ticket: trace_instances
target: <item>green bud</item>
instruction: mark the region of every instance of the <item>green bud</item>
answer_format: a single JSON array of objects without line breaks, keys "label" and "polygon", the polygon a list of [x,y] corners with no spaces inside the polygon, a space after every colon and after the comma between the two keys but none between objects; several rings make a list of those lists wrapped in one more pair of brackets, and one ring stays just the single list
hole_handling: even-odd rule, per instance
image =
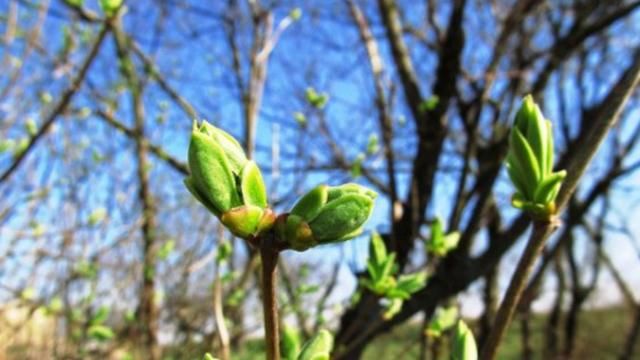
[{"label": "green bud", "polygon": [[478,356],[477,351],[476,343],[473,334],[464,321],[460,320],[459,319],[456,329],[453,342],[453,346],[451,354],[453,360],[476,360]]},{"label": "green bud", "polygon": [[297,21],[301,18],[302,14],[302,10],[299,8],[295,8],[291,10],[288,16],[293,21]]},{"label": "green bud", "polygon": [[299,356],[298,355],[298,360],[329,360],[331,351],[333,346],[333,336],[326,330],[320,330],[317,334],[312,337],[309,341],[305,343]]},{"label": "green bud", "polygon": [[293,328],[289,326],[284,326],[282,331],[281,350],[282,355],[283,359],[288,360],[296,360],[300,351],[300,336],[298,332]]},{"label": "green bud", "polygon": [[123,3],[123,0],[100,0],[99,2],[100,6],[106,15],[110,17],[114,15]]},{"label": "green bud", "polygon": [[260,170],[256,163],[247,159],[239,143],[229,134],[205,121],[200,125],[194,122],[189,148],[188,159],[191,175],[184,180],[185,185],[195,198],[205,206],[211,213],[220,218],[221,222],[235,235],[244,238],[255,236],[260,232],[269,230],[275,222],[275,215],[267,206],[267,199],[266,190]]},{"label": "green bud", "polygon": [[321,185],[308,192],[297,202],[286,219],[281,233],[283,237],[294,250],[302,251],[319,244],[348,240],[362,233],[362,227],[370,216],[373,209],[374,201],[377,195],[375,192],[356,184],[346,184],[338,187],[329,187],[325,185]]},{"label": "green bud", "polygon": [[437,313],[430,321],[428,326],[425,330],[425,334],[430,337],[436,338],[441,336],[444,332],[455,326],[458,318],[459,312],[457,306],[450,306],[450,307],[438,309]]},{"label": "green bud", "polygon": [[529,94],[524,99],[522,104],[516,115],[514,125],[511,131],[509,149],[507,156],[507,172],[516,189],[516,193],[512,199],[512,206],[528,212],[537,219],[548,219],[556,213],[555,199],[566,175],[565,171],[553,172],[554,153],[553,134],[550,121],[545,119],[540,109]]}]

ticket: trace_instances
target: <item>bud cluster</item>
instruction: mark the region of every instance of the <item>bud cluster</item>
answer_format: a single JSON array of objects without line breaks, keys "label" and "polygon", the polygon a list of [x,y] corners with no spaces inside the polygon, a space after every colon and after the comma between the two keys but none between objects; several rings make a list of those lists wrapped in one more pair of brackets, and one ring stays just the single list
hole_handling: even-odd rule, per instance
[{"label": "bud cluster", "polygon": [[548,219],[556,213],[555,200],[566,174],[565,170],[553,172],[554,152],[553,134],[550,121],[545,119],[540,109],[530,95],[525,97],[516,117],[515,122],[510,134],[509,151],[507,157],[507,170],[510,178],[516,189],[512,202],[513,206],[526,211],[536,218]]}]

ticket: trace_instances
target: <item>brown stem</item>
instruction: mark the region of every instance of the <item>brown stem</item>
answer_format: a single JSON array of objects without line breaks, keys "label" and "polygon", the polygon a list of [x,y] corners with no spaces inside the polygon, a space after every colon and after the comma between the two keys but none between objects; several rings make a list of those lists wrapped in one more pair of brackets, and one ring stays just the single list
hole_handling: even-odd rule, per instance
[{"label": "brown stem", "polygon": [[533,267],[536,258],[540,253],[544,246],[546,240],[551,233],[556,229],[558,225],[556,221],[533,221],[533,230],[524,252],[521,258],[514,273],[502,303],[499,309],[491,331],[487,339],[480,358],[483,360],[491,360],[495,359],[499,345],[511,321],[521,296],[528,277]]},{"label": "brown stem", "polygon": [[279,253],[273,234],[267,234],[261,237],[260,246],[260,250],[262,266],[262,296],[265,332],[265,337],[267,360],[280,360],[278,320],[278,313],[276,295],[276,275]]}]

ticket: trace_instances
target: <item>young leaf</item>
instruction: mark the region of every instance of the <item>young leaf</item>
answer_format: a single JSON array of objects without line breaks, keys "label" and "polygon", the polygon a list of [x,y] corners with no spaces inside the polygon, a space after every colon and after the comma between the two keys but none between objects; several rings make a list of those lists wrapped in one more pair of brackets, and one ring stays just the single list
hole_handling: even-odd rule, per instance
[{"label": "young leaf", "polygon": [[477,360],[477,356],[478,358],[476,343],[473,334],[464,321],[459,320],[456,328],[456,332],[454,336],[453,346],[451,354],[453,360]]},{"label": "young leaf", "polygon": [[317,334],[313,336],[310,340],[305,343],[297,360],[329,360],[330,353],[333,347],[333,336],[326,330],[320,330]]},{"label": "young leaf", "polygon": [[245,165],[240,174],[241,182],[241,188],[244,205],[252,205],[264,208],[267,206],[267,198],[265,185],[260,170],[254,161],[248,161]]},{"label": "young leaf", "polygon": [[293,328],[285,325],[282,330],[281,351],[283,360],[296,360],[300,351],[300,336],[298,332]]},{"label": "young leaf", "polygon": [[326,204],[328,196],[328,185],[319,185],[305,194],[304,196],[299,199],[292,209],[290,213],[298,216],[308,222],[313,220],[317,216],[324,205]]}]

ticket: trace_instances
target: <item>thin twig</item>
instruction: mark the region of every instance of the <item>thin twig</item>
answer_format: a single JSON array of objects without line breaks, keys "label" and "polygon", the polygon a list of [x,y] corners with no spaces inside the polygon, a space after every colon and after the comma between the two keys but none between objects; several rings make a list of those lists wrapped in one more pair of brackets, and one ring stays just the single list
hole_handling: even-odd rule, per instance
[{"label": "thin twig", "polygon": [[77,75],[71,82],[69,86],[64,92],[48,116],[44,121],[42,126],[30,140],[25,149],[15,159],[8,169],[4,171],[0,177],[0,183],[5,182],[19,166],[29,153],[35,146],[38,140],[40,140],[51,127],[59,115],[63,113],[75,94],[79,89],[84,80],[90,66],[96,57],[104,39],[111,28],[105,23],[94,42]]},{"label": "thin twig", "polygon": [[486,360],[490,360],[495,358],[499,344],[503,337],[510,323],[528,278],[536,259],[542,250],[548,237],[558,226],[557,221],[534,221],[533,226],[533,230],[524,252],[520,260],[514,273],[503,301],[499,309],[492,329],[486,341],[482,354],[481,359]]}]

